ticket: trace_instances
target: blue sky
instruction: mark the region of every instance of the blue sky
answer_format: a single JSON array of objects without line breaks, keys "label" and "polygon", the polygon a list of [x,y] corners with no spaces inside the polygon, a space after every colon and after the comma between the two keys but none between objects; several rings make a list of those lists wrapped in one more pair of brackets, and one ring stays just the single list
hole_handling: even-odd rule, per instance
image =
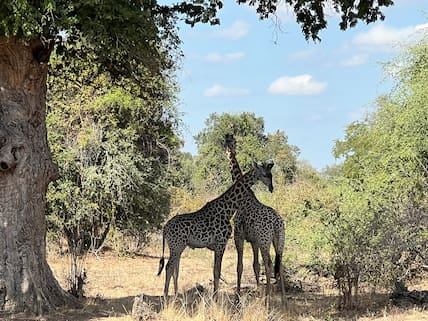
[{"label": "blue sky", "polygon": [[221,22],[220,26],[197,25],[193,28],[186,25],[179,26],[184,57],[178,79],[181,90],[179,97],[179,109],[185,127],[182,133],[185,143],[183,150],[197,155],[197,150],[193,137],[205,127],[205,122],[211,113],[236,113],[247,111],[264,118],[266,134],[279,130],[284,131],[290,143],[300,148],[300,159],[308,161],[316,168],[320,170],[337,162],[331,154],[335,140],[343,138],[346,126],[373,109],[373,102],[377,97],[390,91],[392,81],[386,77],[382,64],[396,57],[403,45],[416,42],[428,28],[428,0],[396,0],[396,5],[385,10],[386,20],[368,25],[360,23],[354,28],[342,32],[338,26],[338,18],[332,11],[328,28],[320,33],[321,42],[306,41],[294,19],[293,12],[285,7],[280,8],[281,31],[276,30],[273,20],[259,21],[253,8],[238,5],[233,1],[227,0],[219,15]]}]

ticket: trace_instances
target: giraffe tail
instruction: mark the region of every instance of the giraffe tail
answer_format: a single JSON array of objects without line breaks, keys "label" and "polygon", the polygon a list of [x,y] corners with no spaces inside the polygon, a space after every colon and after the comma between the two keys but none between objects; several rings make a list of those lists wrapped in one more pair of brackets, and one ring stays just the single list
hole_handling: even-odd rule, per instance
[{"label": "giraffe tail", "polygon": [[159,269],[157,275],[158,276],[160,275],[164,267],[165,263],[164,253],[165,247],[165,238],[163,234],[163,239],[162,239],[163,241],[162,256],[160,259],[159,264]]},{"label": "giraffe tail", "polygon": [[274,273],[275,278],[276,278],[280,275],[281,261],[281,256],[278,252],[275,256]]}]

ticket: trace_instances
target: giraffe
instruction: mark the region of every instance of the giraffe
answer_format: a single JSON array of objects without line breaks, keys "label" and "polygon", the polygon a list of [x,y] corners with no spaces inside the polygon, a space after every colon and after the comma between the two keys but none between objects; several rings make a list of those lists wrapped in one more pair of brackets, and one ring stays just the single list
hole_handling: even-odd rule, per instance
[{"label": "giraffe", "polygon": [[[282,302],[284,303],[285,290],[284,287],[284,279],[282,273],[281,264],[285,238],[284,226],[284,222],[280,215],[272,208],[259,202],[251,189],[248,189],[244,199],[241,203],[241,207],[238,209],[234,219],[234,239],[238,257],[237,270],[237,294],[240,295],[242,274],[243,270],[243,250],[244,240],[250,242],[253,252],[253,269],[255,274],[257,286],[259,286],[260,265],[259,264],[258,253],[260,249],[265,267],[267,283],[265,293],[266,303],[270,295],[270,277],[272,273],[272,264],[270,256],[270,244],[273,242],[276,255],[274,268],[275,278],[280,282],[282,294]],[[236,158],[236,141],[233,135],[225,135],[224,145],[230,165],[231,174],[233,181],[237,181],[243,176],[238,162]]]},{"label": "giraffe", "polygon": [[166,277],[164,291],[164,299],[167,300],[171,277],[173,277],[175,294],[177,296],[180,257],[183,251],[187,246],[191,248],[207,248],[214,251],[214,295],[216,295],[218,290],[222,259],[226,246],[228,240],[232,232],[232,229],[230,221],[232,216],[240,206],[240,202],[246,197],[245,195],[252,185],[261,180],[271,191],[273,190],[271,169],[274,163],[270,161],[260,164],[255,164],[253,168],[238,180],[225,192],[215,199],[209,202],[196,212],[177,215],[169,220],[165,225],[163,231],[163,243],[162,256],[159,263],[159,270],[157,275],[160,275],[164,267],[165,240],[168,244],[170,255],[166,267]]}]

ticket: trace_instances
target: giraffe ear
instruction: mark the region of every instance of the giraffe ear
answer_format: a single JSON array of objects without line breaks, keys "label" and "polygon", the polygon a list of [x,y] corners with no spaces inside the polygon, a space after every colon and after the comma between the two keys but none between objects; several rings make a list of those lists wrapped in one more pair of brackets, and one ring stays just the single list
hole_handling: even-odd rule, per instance
[{"label": "giraffe ear", "polygon": [[255,161],[253,161],[253,164],[254,168],[260,168],[260,164]]},{"label": "giraffe ear", "polygon": [[268,160],[266,163],[266,168],[270,170],[271,170],[274,165],[274,164],[273,160]]}]

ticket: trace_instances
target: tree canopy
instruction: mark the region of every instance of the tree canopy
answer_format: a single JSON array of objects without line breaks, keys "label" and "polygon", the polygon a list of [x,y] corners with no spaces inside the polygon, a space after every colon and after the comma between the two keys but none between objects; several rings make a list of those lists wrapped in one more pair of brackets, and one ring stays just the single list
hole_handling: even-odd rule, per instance
[{"label": "tree canopy", "polygon": [[256,11],[262,19],[267,18],[276,12],[278,6],[283,4],[284,2],[292,8],[296,16],[296,21],[301,27],[302,32],[306,39],[320,40],[318,35],[321,30],[327,27],[327,21],[326,8],[330,8],[340,15],[340,21],[339,26],[342,31],[349,27],[353,27],[357,24],[359,20],[369,23],[377,21],[379,19],[383,20],[385,17],[382,11],[382,7],[387,7],[395,3],[391,0],[372,1],[340,0],[323,0],[319,1],[315,0],[308,0],[304,1],[296,0],[287,0],[283,1],[279,0],[263,1],[238,0],[238,3],[245,3],[256,7]]},{"label": "tree canopy", "polygon": [[[152,78],[147,80],[146,86],[145,99],[134,96],[135,86],[131,82],[122,81],[120,85],[111,85],[111,77],[107,74],[98,74],[94,65],[82,64],[80,74],[59,73],[49,80],[47,125],[49,140],[53,156],[59,167],[59,179],[51,184],[48,195],[48,209],[50,220],[55,226],[63,231],[73,251],[81,253],[91,248],[95,250],[102,245],[110,226],[115,226],[141,236],[158,227],[169,211],[170,164],[176,153],[180,142],[176,135],[177,117],[171,100],[173,88],[169,88],[162,82],[155,82]],[[163,96],[150,94],[163,91]]]},{"label": "tree canopy", "polygon": [[[147,69],[158,71],[174,61],[179,42],[176,32],[176,21],[180,16],[189,24],[193,26],[198,22],[218,24],[217,12],[224,6],[221,0],[201,0],[183,1],[168,5],[149,0],[132,1],[128,0],[109,0],[105,1],[91,0],[77,0],[69,2],[53,0],[42,1],[26,0],[18,1],[4,1],[0,3],[0,35],[9,38],[13,37],[30,41],[34,56],[40,62],[48,62],[50,53],[55,47],[58,54],[72,61],[76,58],[95,60],[104,69],[115,75],[132,75],[136,77]],[[326,8],[329,7],[341,15],[340,29],[344,29],[355,26],[359,20],[369,23],[385,17],[381,10],[393,4],[393,0],[371,1],[326,0],[318,1],[285,0],[285,4],[291,7],[306,39],[318,40],[320,31],[327,27]],[[260,18],[265,19],[274,15],[282,2],[278,0],[260,1],[236,0],[240,4],[245,4],[255,8]],[[141,61],[145,62],[142,70]]]},{"label": "tree canopy", "polygon": [[377,110],[362,120],[348,125],[345,138],[337,142],[334,150],[335,156],[344,158],[341,173],[337,178],[335,188],[338,202],[336,209],[326,216],[327,234],[331,239],[335,261],[342,273],[341,278],[351,277],[357,281],[352,287],[357,285],[358,279],[390,287],[402,283],[418,274],[422,265],[426,265],[427,250],[428,206],[427,202],[428,152],[428,111],[426,107],[427,91],[424,85],[428,79],[428,46],[426,41],[409,49],[392,64],[397,81],[397,87],[390,95],[381,97],[376,102]]},{"label": "tree canopy", "polygon": [[275,166],[272,171],[274,176],[283,182],[288,181],[292,181],[296,172],[296,164],[298,152],[297,147],[293,146],[288,143],[288,138],[284,132],[278,131],[273,134],[265,134],[264,121],[262,117],[256,117],[254,113],[245,112],[237,114],[230,114],[226,113],[222,114],[212,113],[206,121],[206,126],[195,138],[198,148],[198,155],[196,161],[196,166],[195,179],[204,182],[205,187],[215,191],[219,187],[223,188],[231,183],[229,172],[229,167],[223,147],[224,138],[226,134],[233,134],[239,147],[237,151],[237,158],[244,172],[250,168],[255,161],[264,161],[270,158],[275,160]]},{"label": "tree canopy", "polygon": [[[104,171],[121,169],[113,166],[132,163],[136,167],[144,167],[146,161],[155,164],[150,158],[131,160],[122,154],[124,148],[128,151],[146,142],[146,133],[132,122],[120,126],[128,114],[144,122],[151,118],[160,119],[164,109],[152,101],[169,101],[169,91],[157,90],[171,83],[180,53],[176,21],[181,18],[191,25],[201,22],[219,24],[217,13],[224,4],[219,0],[199,0],[183,1],[172,4],[163,4],[150,0],[75,0],[71,1],[53,0],[0,1],[0,103],[1,183],[9,188],[1,195],[2,218],[11,224],[0,224],[0,246],[0,251],[5,254],[0,259],[0,265],[6,267],[0,271],[0,310],[16,312],[25,311],[40,313],[71,301],[54,279],[46,260],[45,219],[47,185],[58,176],[47,142],[46,121],[46,84],[49,67],[51,73],[63,70],[71,83],[77,80],[73,77],[82,71],[81,62],[96,67],[95,73],[109,81],[108,90],[94,100],[98,105],[87,106],[78,112],[58,104],[64,110],[51,115],[54,123],[56,116],[72,120],[70,133],[79,138],[70,153],[58,147],[64,158],[75,158],[88,163],[84,171],[85,183],[99,184],[100,172],[94,171],[92,165],[106,160],[97,156],[108,151],[121,162],[104,167]],[[341,16],[340,28],[345,29],[361,21],[369,23],[384,18],[382,9],[393,4],[392,0],[366,1],[350,0],[285,0],[293,8],[305,38],[319,39],[318,33],[327,26],[326,9],[329,3]],[[274,15],[281,0],[261,1],[237,0],[239,4],[254,6],[261,19]],[[101,113],[99,107],[102,103],[118,114]],[[74,127],[73,121],[89,126],[81,132]],[[57,64],[48,64],[53,53],[62,60]],[[114,122],[121,130],[108,133],[107,129]],[[66,143],[54,135],[50,137],[60,145]],[[129,101],[143,108],[137,110],[127,105]],[[62,168],[63,173],[76,174],[75,170]],[[110,143],[119,141],[125,143],[118,148]],[[125,84],[125,92],[113,86]],[[134,144],[140,134],[145,139]],[[62,129],[60,124],[55,124],[59,133]],[[164,156],[160,159],[159,166],[163,166]],[[91,210],[97,210],[91,201]],[[71,155],[76,151],[82,154]]]}]

